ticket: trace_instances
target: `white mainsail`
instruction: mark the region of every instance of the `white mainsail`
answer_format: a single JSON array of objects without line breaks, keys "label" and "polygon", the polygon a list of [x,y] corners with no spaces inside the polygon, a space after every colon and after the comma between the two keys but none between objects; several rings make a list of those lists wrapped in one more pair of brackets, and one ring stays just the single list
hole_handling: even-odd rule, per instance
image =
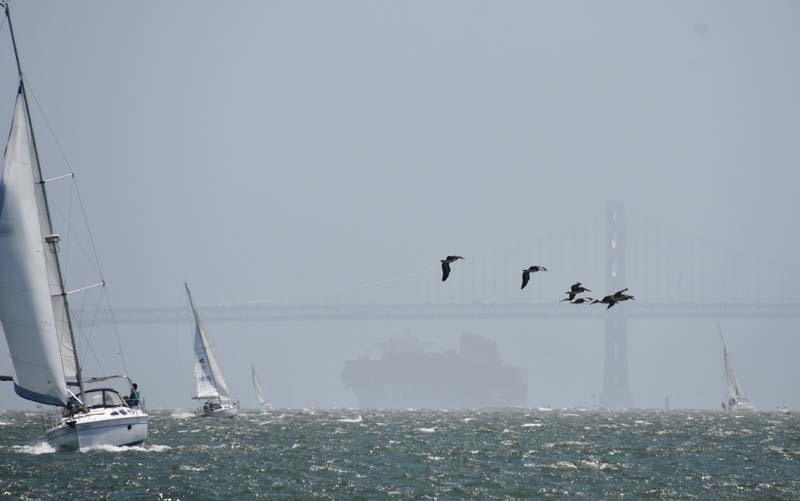
[{"label": "white mainsail", "polygon": [[264,405],[267,403],[264,397],[262,388],[259,380],[256,373],[253,365],[251,363],[252,375],[252,382],[256,395],[256,397],[260,405]]},{"label": "white mainsail", "polygon": [[195,399],[205,399],[218,398],[222,400],[231,400],[229,391],[215,358],[208,338],[203,328],[202,323],[195,308],[188,284],[184,284],[195,321],[195,337],[194,341],[195,361],[196,391]]},{"label": "white mainsail", "polygon": [[726,381],[728,388],[729,397],[737,400],[743,397],[743,394],[739,385],[737,377],[731,360],[726,348],[723,343],[724,364],[726,379]]},{"label": "white mainsail", "polygon": [[744,394],[739,383],[735,370],[733,366],[732,359],[727,349],[719,324],[717,324],[718,333],[720,337],[723,347],[723,351],[725,378],[728,391],[728,400],[724,405],[726,404],[729,410],[755,410],[755,408]]},{"label": "white mainsail", "polygon": [[75,376],[75,356],[68,329],[62,320],[66,312],[57,269],[49,244],[44,243],[51,230],[43,199],[44,194],[31,149],[21,89],[17,99],[10,133],[0,177],[0,286],[0,318],[8,345],[14,370],[14,385],[16,393],[24,398],[49,405],[66,405],[69,397],[64,376]]}]

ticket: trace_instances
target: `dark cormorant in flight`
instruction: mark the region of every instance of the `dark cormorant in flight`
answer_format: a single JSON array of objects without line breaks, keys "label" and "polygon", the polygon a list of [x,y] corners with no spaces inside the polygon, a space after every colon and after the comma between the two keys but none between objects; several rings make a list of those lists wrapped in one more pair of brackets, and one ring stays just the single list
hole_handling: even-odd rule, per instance
[{"label": "dark cormorant in flight", "polygon": [[442,266],[442,270],[443,274],[442,277],[442,281],[446,281],[449,276],[450,272],[450,263],[454,262],[460,259],[465,259],[460,256],[448,256],[443,260],[441,260]]},{"label": "dark cormorant in flight", "polygon": [[541,266],[532,266],[526,269],[523,269],[522,274],[522,284],[521,289],[524,289],[528,283],[530,279],[530,275],[532,272],[545,271],[549,271],[545,267]]}]

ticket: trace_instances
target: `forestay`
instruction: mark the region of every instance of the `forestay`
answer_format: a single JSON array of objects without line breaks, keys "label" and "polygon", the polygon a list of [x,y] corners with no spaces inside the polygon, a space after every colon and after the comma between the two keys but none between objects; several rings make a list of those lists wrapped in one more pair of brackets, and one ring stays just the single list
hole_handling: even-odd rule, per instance
[{"label": "forestay", "polygon": [[[0,279],[0,317],[13,363],[15,390],[21,397],[49,405],[67,405],[68,397],[64,374],[75,375],[74,351],[68,335],[66,341],[62,342],[58,326],[65,311],[58,281],[48,270],[53,251],[44,242],[44,236],[50,234],[50,227],[43,201],[43,194],[38,173],[31,150],[21,90],[17,98],[11,130],[0,175]],[[66,370],[62,361],[62,352],[68,363]],[[59,319],[53,314],[56,303],[60,309],[56,311]],[[55,295],[59,295],[60,303],[56,302]]]}]

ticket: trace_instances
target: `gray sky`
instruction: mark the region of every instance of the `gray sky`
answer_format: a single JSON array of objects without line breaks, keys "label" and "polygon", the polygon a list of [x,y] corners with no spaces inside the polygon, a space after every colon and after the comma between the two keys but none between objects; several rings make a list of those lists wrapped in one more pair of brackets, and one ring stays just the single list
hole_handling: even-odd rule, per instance
[{"label": "gray sky", "polygon": [[[188,280],[199,305],[264,300],[287,302],[557,301],[569,283],[580,280],[602,291],[605,271],[599,244],[607,201],[624,200],[629,221],[628,285],[644,301],[798,301],[798,205],[800,109],[800,3],[772,0],[699,2],[203,2],[11,2],[24,71],[76,173],[114,307],[185,305],[181,283]],[[229,385],[246,406],[253,402],[248,369],[253,361],[276,405],[354,406],[355,399],[338,380],[343,361],[365,353],[373,342],[398,335],[436,341],[436,349],[455,348],[460,332],[474,332],[494,339],[506,361],[529,368],[529,404],[580,405],[601,391],[603,322],[598,320],[427,321],[207,324]],[[640,405],[657,406],[670,394],[675,406],[716,407],[724,396],[720,349],[712,320],[632,320],[629,326],[632,392]],[[758,407],[800,406],[797,320],[721,320],[745,390]],[[152,406],[192,407],[192,326],[186,325],[119,326],[130,371]],[[10,122],[16,83],[7,25],[0,30],[0,119]],[[69,171],[35,110],[44,168],[51,177]],[[541,263],[553,270],[521,295],[519,269]],[[452,252],[466,256],[446,285],[439,284],[439,259]],[[96,328],[90,336],[97,355],[113,356],[113,332]],[[94,279],[80,263],[67,270],[72,288]],[[7,385],[0,387],[0,407],[25,406]],[[67,214],[77,211],[67,186],[54,194]],[[10,372],[8,357],[1,357],[0,373]],[[386,280],[392,283],[342,291]]]}]

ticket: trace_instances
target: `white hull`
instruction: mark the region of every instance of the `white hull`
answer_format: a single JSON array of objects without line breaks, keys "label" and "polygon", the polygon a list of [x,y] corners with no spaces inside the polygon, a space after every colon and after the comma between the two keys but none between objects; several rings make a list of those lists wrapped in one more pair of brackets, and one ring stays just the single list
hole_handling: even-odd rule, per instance
[{"label": "white hull", "polygon": [[149,416],[142,409],[132,409],[125,407],[91,409],[88,413],[62,418],[56,426],[47,430],[45,434],[45,440],[57,449],[68,449],[75,450],[104,445],[117,446],[131,446],[140,444],[145,441],[147,437]]},{"label": "white hull", "polygon": [[205,417],[232,418],[239,414],[239,408],[238,404],[222,404],[221,407],[214,409],[203,408],[198,411],[199,415]]},{"label": "white hull", "polygon": [[737,401],[728,407],[728,411],[735,412],[752,412],[757,410],[752,403],[748,399],[742,398]]}]

